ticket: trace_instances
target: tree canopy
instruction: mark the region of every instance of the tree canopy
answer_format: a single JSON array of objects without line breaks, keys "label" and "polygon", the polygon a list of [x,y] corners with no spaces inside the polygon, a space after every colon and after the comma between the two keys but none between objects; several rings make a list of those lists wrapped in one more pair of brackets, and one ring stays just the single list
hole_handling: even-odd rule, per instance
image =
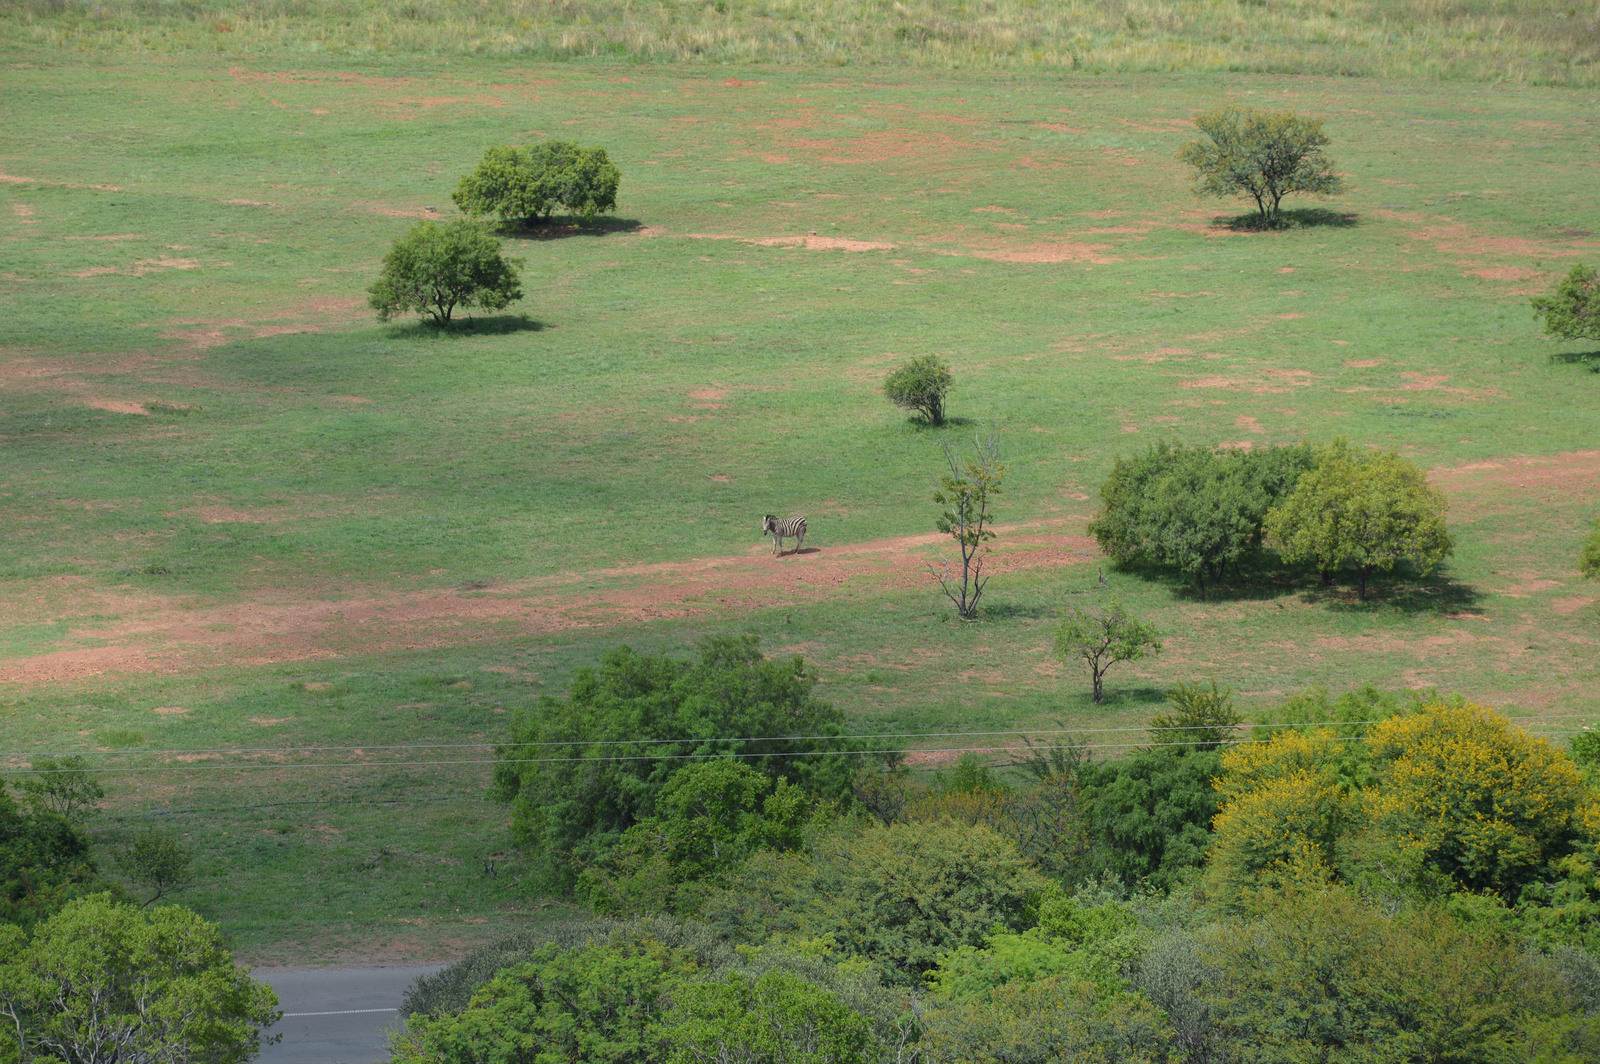
[{"label": "tree canopy", "polygon": [[1297,193],[1333,194],[1345,187],[1322,148],[1331,142],[1322,129],[1322,120],[1304,117],[1288,112],[1266,112],[1229,105],[1195,117],[1195,126],[1208,138],[1191,142],[1180,149],[1179,158],[1196,170],[1195,187],[1198,194],[1222,197],[1243,194],[1254,199],[1263,225],[1277,225],[1282,197]]},{"label": "tree canopy", "polygon": [[1161,649],[1159,634],[1152,626],[1140,621],[1127,612],[1120,601],[1113,599],[1108,606],[1101,608],[1070,608],[1064,612],[1055,632],[1054,650],[1057,657],[1064,661],[1079,659],[1087,664],[1091,673],[1092,695],[1095,704],[1102,702],[1104,675],[1115,664],[1137,660]]},{"label": "tree canopy", "polygon": [[1575,264],[1550,295],[1533,297],[1530,302],[1535,316],[1543,319],[1543,327],[1546,334],[1562,339],[1583,339],[1600,340],[1600,272],[1579,262]]},{"label": "tree canopy", "polygon": [[435,325],[449,324],[456,309],[500,310],[523,297],[518,270],[522,260],[504,257],[498,240],[481,225],[461,219],[444,225],[426,220],[420,222],[393,244],[382,264],[380,276],[369,290],[369,302],[383,321],[412,310],[423,315]]},{"label": "tree canopy", "polygon": [[944,400],[954,380],[948,364],[935,355],[925,355],[911,360],[896,368],[885,378],[883,389],[885,396],[896,406],[923,414],[930,425],[941,426],[945,421]]},{"label": "tree canopy", "polygon": [[1315,466],[1300,477],[1291,495],[1268,515],[1266,527],[1286,562],[1309,563],[1327,575],[1346,568],[1356,574],[1359,598],[1366,600],[1370,578],[1405,563],[1423,574],[1433,569],[1454,550],[1445,519],[1448,503],[1443,493],[1428,483],[1425,472],[1393,451],[1369,455],[1356,454],[1341,437],[1322,450]]},{"label": "tree canopy", "polygon": [[17,928],[0,928],[0,1056],[8,1049],[23,1061],[69,1061],[78,1064],[237,1064],[257,1055],[264,1030],[279,1019],[274,993],[234,964],[217,927],[178,905],[145,911],[101,894],[75,899],[26,937]]},{"label": "tree canopy", "polygon": [[504,220],[516,220],[531,224],[547,220],[556,209],[564,209],[583,222],[590,222],[600,213],[614,210],[621,174],[602,147],[583,148],[575,142],[551,140],[524,147],[502,146],[491,147],[475,169],[460,179],[452,199],[468,216],[498,215]]},{"label": "tree canopy", "polygon": [[671,777],[694,759],[739,757],[765,775],[816,795],[847,800],[860,756],[843,736],[843,713],[812,695],[815,680],[798,656],[780,662],[764,659],[756,636],[708,638],[700,643],[698,661],[684,661],[662,654],[640,654],[623,645],[607,653],[598,669],[578,669],[568,699],[544,696],[513,719],[507,743],[497,748],[494,794],[513,805],[515,831],[541,854],[558,881],[569,884],[579,867],[613,848],[626,830],[657,811],[658,799]]}]

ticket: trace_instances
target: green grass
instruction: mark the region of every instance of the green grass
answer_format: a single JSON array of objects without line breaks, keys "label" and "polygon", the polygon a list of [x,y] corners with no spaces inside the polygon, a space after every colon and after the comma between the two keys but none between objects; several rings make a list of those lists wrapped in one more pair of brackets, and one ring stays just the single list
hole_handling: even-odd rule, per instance
[{"label": "green grass", "polygon": [[874,64],[1102,73],[1204,71],[1446,78],[1593,86],[1600,57],[1600,9],[1593,0],[1323,0],[1265,4],[1258,0],[1131,0],[1042,3],[1037,0],[684,0],[568,2],[521,0],[490,4],[449,0],[374,3],[328,0],[310,6],[297,0],[17,0],[2,16],[12,39],[71,49],[249,55],[281,50],[310,54],[491,55],[548,60],[597,58],[699,63]]},{"label": "green grass", "polygon": [[[3,72],[0,201],[0,449],[0,711],[6,751],[94,750],[105,764],[165,770],[112,776],[106,842],[153,815],[189,837],[206,875],[189,898],[259,959],[444,956],[499,921],[542,919],[480,765],[369,764],[477,758],[376,746],[493,742],[505,716],[617,642],[682,649],[704,632],[748,629],[817,663],[823,690],[862,732],[1137,726],[1172,682],[1218,677],[1254,712],[1309,684],[1441,687],[1571,728],[1597,697],[1595,592],[1572,569],[1600,499],[1592,426],[1600,379],[1537,335],[1525,296],[1599,249],[1592,218],[1593,92],[1568,89],[1352,79],[744,68],[733,78],[692,66],[510,63],[484,58],[69,52],[22,45]],[[1047,654],[1053,613],[1101,592],[1080,540],[1063,540],[1064,564],[1001,573],[981,624],[960,627],[915,570],[830,567],[846,544],[931,531],[938,447],[984,425],[1000,432],[1010,471],[1001,517],[1039,537],[1079,532],[1113,457],[1159,438],[1263,444],[1334,435],[1407,452],[1450,492],[1458,551],[1445,574],[1366,606],[1286,577],[1201,602],[1171,581],[1109,572],[1115,591],[1168,635],[1162,655],[1111,673],[1109,705],[1090,707],[1082,678]],[[625,172],[618,223],[593,233],[507,238],[526,262],[527,302],[471,332],[376,324],[360,302],[388,242],[430,203],[450,215],[449,189],[489,144],[538,134],[604,144]],[[1244,205],[1196,203],[1174,156],[1193,111],[1231,100],[1322,114],[1353,190],[1285,233],[1241,233],[1226,224]],[[692,559],[759,554],[763,512],[809,514],[815,555],[786,560],[799,583],[743,586],[737,565],[694,584]],[[955,367],[952,429],[912,425],[877,392],[896,360],[931,351]],[[754,242],[809,233],[893,247],[853,251]],[[361,747],[317,755],[163,753],[307,746]],[[222,770],[220,760],[269,765],[279,756],[331,767]]]}]

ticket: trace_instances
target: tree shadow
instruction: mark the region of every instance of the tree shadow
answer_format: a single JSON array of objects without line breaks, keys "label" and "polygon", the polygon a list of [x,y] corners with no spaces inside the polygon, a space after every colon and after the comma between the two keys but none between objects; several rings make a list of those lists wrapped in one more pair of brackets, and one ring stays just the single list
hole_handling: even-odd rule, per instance
[{"label": "tree shadow", "polygon": [[393,339],[424,338],[463,335],[499,336],[518,333],[544,331],[548,326],[523,314],[508,314],[485,317],[459,317],[444,325],[437,325],[425,319],[407,322],[392,326],[388,335]]},{"label": "tree shadow", "polygon": [[978,423],[974,419],[963,417],[945,417],[940,424],[935,425],[922,416],[914,415],[907,418],[905,423],[909,426],[920,431],[939,431],[949,428],[958,428],[969,427]]},{"label": "tree shadow", "polygon": [[1549,357],[1550,364],[1578,365],[1585,366],[1593,373],[1600,373],[1600,350],[1584,352],[1562,352],[1552,353]]},{"label": "tree shadow", "polygon": [[573,218],[555,219],[530,225],[519,223],[504,223],[500,228],[501,233],[507,237],[541,241],[557,240],[578,237],[601,237],[620,233],[625,234],[641,232],[645,226],[638,219],[607,217],[597,217],[589,222],[580,222]]},{"label": "tree shadow", "polygon": [[1118,685],[1114,677],[1108,674],[1105,684],[1102,701],[1097,705],[1093,702],[1092,692],[1088,687],[1088,678],[1086,673],[1082,679],[1086,687],[1081,691],[1076,691],[1066,699],[1086,710],[1105,710],[1147,705],[1158,705],[1165,702],[1167,694],[1166,689],[1147,685],[1127,686]]},{"label": "tree shadow", "polygon": [[987,618],[1013,620],[1019,619],[1030,620],[1047,619],[1055,617],[1060,611],[1059,607],[1051,605],[1021,605],[1010,603],[1004,603],[999,605],[980,607],[980,613]]},{"label": "tree shadow", "polygon": [[1359,225],[1359,216],[1352,212],[1339,211],[1326,208],[1284,208],[1279,211],[1275,224],[1268,224],[1258,213],[1252,212],[1229,218],[1220,218],[1214,221],[1214,226],[1237,232],[1266,232],[1316,228],[1353,228]]},{"label": "tree shadow", "polygon": [[1472,585],[1458,582],[1445,572],[1435,572],[1425,582],[1418,578],[1369,582],[1367,601],[1362,603],[1354,586],[1345,581],[1332,586],[1319,586],[1303,589],[1300,599],[1305,603],[1322,605],[1331,612],[1369,613],[1387,609],[1411,615],[1446,614],[1463,618],[1482,616],[1480,592]]}]

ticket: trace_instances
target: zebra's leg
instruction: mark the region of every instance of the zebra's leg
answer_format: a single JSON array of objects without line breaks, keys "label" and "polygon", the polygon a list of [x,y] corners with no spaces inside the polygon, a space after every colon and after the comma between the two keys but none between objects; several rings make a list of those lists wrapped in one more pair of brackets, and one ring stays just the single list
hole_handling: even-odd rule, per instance
[{"label": "zebra's leg", "polygon": [[800,553],[805,533],[803,525],[799,530],[796,537],[797,543],[795,552],[796,554]]},{"label": "zebra's leg", "polygon": [[775,530],[773,535],[774,543],[774,547],[773,552],[775,556],[781,556],[781,538],[779,533]]}]

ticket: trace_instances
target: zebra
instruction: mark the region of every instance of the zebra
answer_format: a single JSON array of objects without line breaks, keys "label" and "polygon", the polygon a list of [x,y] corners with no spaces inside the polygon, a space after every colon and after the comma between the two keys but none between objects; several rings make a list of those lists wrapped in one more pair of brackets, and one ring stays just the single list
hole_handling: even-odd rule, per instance
[{"label": "zebra", "polygon": [[764,533],[773,535],[774,553],[781,556],[783,539],[792,537],[796,539],[795,553],[799,553],[806,531],[806,517],[796,517],[780,520],[774,515],[768,514],[764,517],[762,528]]}]

